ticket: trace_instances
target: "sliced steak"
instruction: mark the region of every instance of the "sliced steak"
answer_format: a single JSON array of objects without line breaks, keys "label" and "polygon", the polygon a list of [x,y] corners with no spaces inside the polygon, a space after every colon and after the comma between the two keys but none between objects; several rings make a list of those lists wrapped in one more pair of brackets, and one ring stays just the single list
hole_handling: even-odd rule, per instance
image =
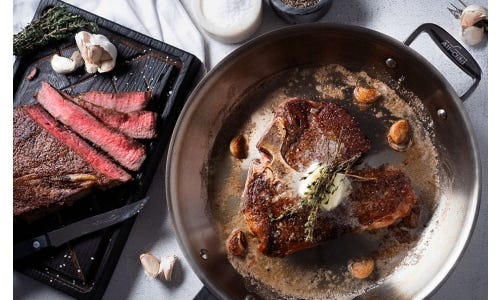
[{"label": "sliced steak", "polygon": [[85,101],[78,97],[69,98],[88,111],[94,116],[108,126],[115,129],[124,134],[132,138],[145,139],[150,139],[156,136],[156,119],[157,115],[155,112],[142,110],[125,113],[95,105],[89,102]]},{"label": "sliced steak", "polygon": [[15,107],[13,115],[14,124],[13,133],[13,204],[14,216],[24,218],[33,219],[71,203],[89,193],[95,188],[105,189],[132,180],[131,176],[125,171],[98,152],[75,134],[60,125],[38,105]]},{"label": "sliced steak", "polygon": [[142,110],[146,107],[150,100],[152,95],[150,91],[136,91],[117,93],[110,93],[102,91],[90,91],[76,96],[81,99],[96,105],[121,112],[127,113],[134,111]]},{"label": "sliced steak", "polygon": [[87,111],[71,101],[63,97],[59,92],[46,82],[42,82],[41,88],[36,95],[38,102],[55,118],[70,128],[84,138],[90,141],[105,151],[114,159],[127,169],[135,171],[139,170],[146,156],[145,146],[140,143],[108,127],[98,120]]},{"label": "sliced steak", "polygon": [[311,219],[313,208],[310,202],[304,202],[304,196],[299,190],[302,180],[310,174],[309,167],[314,163],[333,165],[339,165],[348,160],[355,160],[368,151],[370,145],[357,123],[342,107],[331,103],[306,101],[298,99],[292,99],[277,107],[272,125],[257,144],[258,149],[262,152],[262,158],[251,163],[242,198],[242,210],[250,231],[257,237],[259,243],[258,250],[268,256],[285,256],[300,250],[316,246],[327,240],[349,233],[386,227],[409,214],[416,198],[409,179],[400,170],[390,167],[382,167],[377,169],[349,170],[346,176],[350,183],[350,191],[339,205],[329,210],[318,207],[316,217]]}]

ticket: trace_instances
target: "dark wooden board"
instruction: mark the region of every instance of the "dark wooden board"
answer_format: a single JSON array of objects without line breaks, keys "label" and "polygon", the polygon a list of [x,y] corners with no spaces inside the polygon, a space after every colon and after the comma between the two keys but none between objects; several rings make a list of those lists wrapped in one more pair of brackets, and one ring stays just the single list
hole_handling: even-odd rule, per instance
[{"label": "dark wooden board", "polygon": [[[14,243],[24,240],[99,213],[139,200],[145,196],[159,162],[168,144],[174,125],[190,91],[204,73],[201,62],[191,54],[60,1],[54,0],[42,0],[35,14],[35,19],[47,9],[55,5],[65,4],[68,10],[96,23],[99,27],[99,33],[108,37],[118,50],[117,65],[113,71],[103,74],[87,74],[83,68],[67,76],[55,73],[50,67],[50,59],[53,54],[58,53],[68,57],[77,49],[72,37],[37,50],[34,54],[18,57],[14,65],[14,105],[24,105],[36,102],[33,96],[39,88],[41,81],[47,81],[58,89],[70,94],[75,94],[91,90],[100,90],[115,92],[151,89],[154,97],[148,108],[157,112],[159,116],[157,129],[158,135],[154,140],[143,141],[147,148],[147,158],[139,171],[133,174],[135,178],[133,182],[102,192],[98,192],[52,214],[34,222],[14,221]],[[102,297],[118,260],[135,218],[123,223],[77,239],[59,248],[48,251],[15,264],[14,268],[31,277],[79,299],[97,299]],[[35,66],[38,71],[36,76],[32,81],[25,78]]]}]

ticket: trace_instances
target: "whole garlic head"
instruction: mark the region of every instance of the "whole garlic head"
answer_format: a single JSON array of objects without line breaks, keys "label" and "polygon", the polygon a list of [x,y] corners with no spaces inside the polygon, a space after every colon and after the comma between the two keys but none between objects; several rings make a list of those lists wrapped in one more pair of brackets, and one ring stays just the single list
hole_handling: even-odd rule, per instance
[{"label": "whole garlic head", "polygon": [[108,38],[103,35],[90,33],[85,31],[80,31],[75,36],[76,43],[81,53],[85,63],[85,68],[88,73],[95,73],[97,72],[102,73],[111,71],[114,67],[116,63],[117,51],[116,47],[110,42]]},{"label": "whole garlic head", "polygon": [[477,44],[481,42],[484,36],[487,31],[488,13],[487,9],[481,6],[477,5],[470,5],[465,8],[462,12],[460,19],[461,23],[461,36],[463,41],[468,45],[472,46]]}]

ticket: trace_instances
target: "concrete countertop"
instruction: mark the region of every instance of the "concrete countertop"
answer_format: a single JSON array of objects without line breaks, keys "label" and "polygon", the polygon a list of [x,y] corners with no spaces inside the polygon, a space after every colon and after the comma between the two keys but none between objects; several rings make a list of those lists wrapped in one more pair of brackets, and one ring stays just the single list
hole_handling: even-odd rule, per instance
[{"label": "concrete countertop", "polygon": [[[165,193],[165,154],[148,193],[152,199],[137,218],[103,299],[192,299],[203,286],[184,258],[175,238],[175,233],[168,214]],[[430,299],[486,299],[488,283],[487,273],[488,265],[487,253],[488,167],[488,135],[487,131],[488,111],[488,51],[487,42],[477,47],[466,47],[482,68],[483,76],[476,90],[464,104],[469,115],[478,145],[482,167],[482,192],[480,208],[476,225],[469,244],[460,260],[448,278]],[[447,9],[450,1],[435,1],[431,0],[413,1],[378,0],[374,1],[348,0],[335,0],[329,12],[320,22],[331,22],[361,26],[378,31],[402,41],[415,29],[423,23],[433,23],[438,24],[458,39],[459,25]],[[460,95],[470,84],[471,80],[465,75],[454,71],[452,64],[438,55],[439,51],[430,39],[419,38],[412,46],[438,68]],[[145,277],[137,257],[144,252],[150,252],[156,255],[174,254],[180,257],[172,282],[166,283]],[[14,299],[68,299],[68,296],[14,271]],[[206,53],[205,61],[208,69],[215,65],[228,54],[239,46],[222,44],[205,35]],[[264,5],[263,22],[256,35],[261,34],[287,25],[277,17],[268,5]],[[479,0],[477,4],[487,6],[487,0]],[[182,0],[187,8],[189,0]],[[457,0],[455,5],[461,6]]]}]

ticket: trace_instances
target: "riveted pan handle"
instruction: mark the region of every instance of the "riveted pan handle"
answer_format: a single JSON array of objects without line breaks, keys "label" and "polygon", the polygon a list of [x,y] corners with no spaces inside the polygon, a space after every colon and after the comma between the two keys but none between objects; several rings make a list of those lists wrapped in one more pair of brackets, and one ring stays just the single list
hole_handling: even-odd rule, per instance
[{"label": "riveted pan handle", "polygon": [[468,97],[476,88],[481,78],[481,69],[475,60],[467,50],[465,50],[461,44],[447,32],[442,28],[437,25],[430,23],[426,23],[418,27],[403,43],[409,46],[421,32],[426,32],[438,46],[444,54],[448,56],[457,66],[467,74],[472,77],[474,81],[467,91],[460,97],[464,102]]}]

